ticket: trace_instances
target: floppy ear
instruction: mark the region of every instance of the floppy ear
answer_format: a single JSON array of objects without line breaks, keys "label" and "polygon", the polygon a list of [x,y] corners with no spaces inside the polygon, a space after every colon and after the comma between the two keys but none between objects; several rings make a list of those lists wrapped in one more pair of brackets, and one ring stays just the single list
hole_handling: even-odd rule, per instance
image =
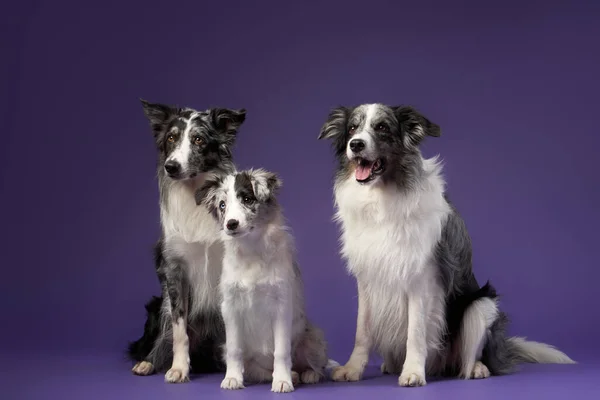
[{"label": "floppy ear", "polygon": [[439,126],[428,119],[411,106],[399,106],[397,107],[393,107],[395,115],[400,125],[402,131],[405,135],[405,144],[409,146],[417,146],[426,136],[439,137],[441,134],[441,130]]},{"label": "floppy ear", "polygon": [[222,183],[221,179],[217,177],[213,177],[207,179],[203,185],[195,192],[195,200],[197,205],[202,205],[206,207],[210,213],[216,218],[218,218],[216,201],[217,197],[217,192],[220,187]]},{"label": "floppy ear", "polygon": [[275,173],[267,171],[262,169],[258,169],[251,172],[251,176],[253,177],[253,190],[257,200],[261,202],[265,202],[274,197],[275,197],[278,191],[282,185],[282,181]]},{"label": "floppy ear", "polygon": [[143,99],[140,99],[144,112],[150,123],[154,136],[156,137],[163,132],[167,124],[178,114],[179,110],[178,108],[158,103],[151,103]]},{"label": "floppy ear", "polygon": [[345,134],[347,129],[347,121],[349,116],[350,110],[346,107],[341,106],[331,110],[325,123],[322,127],[319,135],[317,139],[330,139],[338,137]]},{"label": "floppy ear", "polygon": [[238,109],[214,108],[210,110],[211,120],[217,130],[224,135],[231,136],[231,140],[235,136],[239,128],[245,120],[246,116],[246,109]]},{"label": "floppy ear", "polygon": [[346,141],[348,133],[348,120],[351,113],[351,108],[341,106],[333,109],[329,114],[327,120],[321,129],[318,139],[333,139],[333,147],[337,156],[344,154],[346,145]]}]

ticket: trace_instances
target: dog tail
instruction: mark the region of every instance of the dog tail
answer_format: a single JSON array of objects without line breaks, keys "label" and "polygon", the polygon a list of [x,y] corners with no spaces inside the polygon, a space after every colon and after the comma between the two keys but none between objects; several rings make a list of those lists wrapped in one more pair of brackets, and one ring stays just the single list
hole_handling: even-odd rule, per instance
[{"label": "dog tail", "polygon": [[328,359],[328,361],[325,367],[326,372],[327,371],[330,371],[337,367],[341,366],[340,365],[338,362],[332,359]]},{"label": "dog tail", "polygon": [[516,357],[523,362],[532,363],[555,364],[575,364],[576,362],[563,352],[555,348],[554,346],[543,343],[532,341],[528,341],[522,337],[508,337],[507,341],[510,347],[512,347]]},{"label": "dog tail", "polygon": [[162,297],[153,296],[147,303],[145,306],[147,317],[144,327],[144,331],[142,337],[135,341],[129,342],[127,348],[127,358],[133,361],[142,361],[146,359],[150,353],[159,334],[160,328],[160,312],[162,301]]},{"label": "dog tail", "polygon": [[565,364],[573,364],[577,363],[564,353],[551,345],[527,340],[521,337],[509,337],[505,335],[508,322],[506,314],[501,312],[496,320],[492,325],[485,345],[482,354],[482,361],[489,369],[493,375],[503,375],[511,373],[516,369],[519,364],[526,363]]}]

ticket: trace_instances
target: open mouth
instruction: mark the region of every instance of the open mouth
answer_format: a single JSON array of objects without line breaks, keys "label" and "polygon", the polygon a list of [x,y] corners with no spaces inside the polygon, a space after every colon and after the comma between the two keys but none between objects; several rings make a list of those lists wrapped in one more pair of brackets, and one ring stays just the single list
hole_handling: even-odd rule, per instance
[{"label": "open mouth", "polygon": [[355,175],[356,181],[360,183],[364,183],[368,182],[372,180],[377,176],[383,173],[385,169],[385,164],[383,159],[379,158],[374,161],[367,160],[363,158],[356,158],[355,161],[357,165],[355,171]]}]

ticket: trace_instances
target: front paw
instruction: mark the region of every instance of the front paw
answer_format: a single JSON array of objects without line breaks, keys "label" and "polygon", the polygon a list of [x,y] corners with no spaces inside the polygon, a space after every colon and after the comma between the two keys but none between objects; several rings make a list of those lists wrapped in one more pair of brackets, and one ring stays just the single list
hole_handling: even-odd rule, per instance
[{"label": "front paw", "polygon": [[221,383],[220,387],[223,389],[232,390],[243,389],[244,387],[242,380],[234,377],[225,377]]},{"label": "front paw", "polygon": [[274,379],[272,385],[271,391],[277,393],[288,393],[294,391],[294,387],[291,379],[289,380],[280,380]]},{"label": "front paw", "polygon": [[344,381],[349,382],[359,381],[362,377],[363,370],[355,367],[351,365],[346,364],[345,366],[340,366],[333,369],[332,376],[332,380],[340,382]]},{"label": "front paw", "polygon": [[165,375],[165,381],[169,383],[181,383],[188,382],[189,380],[189,372],[190,371],[179,368],[172,367],[174,368],[169,369]]},{"label": "front paw", "polygon": [[399,378],[399,385],[405,387],[409,387],[426,386],[426,381],[424,371],[417,368],[411,368],[404,366],[402,373]]}]

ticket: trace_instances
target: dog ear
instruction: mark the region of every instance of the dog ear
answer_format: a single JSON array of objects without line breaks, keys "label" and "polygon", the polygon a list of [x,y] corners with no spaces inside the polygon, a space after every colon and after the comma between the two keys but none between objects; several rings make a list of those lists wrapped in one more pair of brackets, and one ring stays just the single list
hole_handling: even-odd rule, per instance
[{"label": "dog ear", "polygon": [[282,181],[275,173],[261,169],[253,170],[250,174],[253,179],[253,191],[258,201],[265,202],[274,197],[275,197],[278,191],[282,186]]},{"label": "dog ear", "polygon": [[221,178],[217,177],[212,177],[207,179],[203,185],[195,192],[195,201],[197,205],[203,205],[208,209],[209,213],[217,218],[217,207],[216,203],[217,197],[217,192],[222,183]]},{"label": "dog ear", "polygon": [[214,108],[210,110],[210,115],[212,122],[217,130],[221,133],[228,136],[234,137],[246,118],[246,109],[238,109]]},{"label": "dog ear", "polygon": [[156,137],[164,131],[167,124],[178,114],[179,110],[178,108],[158,103],[151,103],[143,99],[140,99],[144,112],[150,123],[154,136]]},{"label": "dog ear", "polygon": [[347,122],[350,112],[349,108],[341,106],[335,108],[331,110],[326,121],[322,127],[319,134],[318,139],[332,139],[341,136],[345,135],[347,128]]},{"label": "dog ear", "polygon": [[393,107],[394,113],[405,136],[405,144],[409,146],[417,146],[426,136],[437,137],[441,136],[441,130],[439,126],[428,119],[411,106],[398,106],[397,107]]},{"label": "dog ear", "polygon": [[333,139],[333,147],[337,156],[341,156],[345,151],[346,144],[348,133],[348,121],[352,110],[347,107],[340,106],[331,110],[325,123],[321,129],[318,139]]}]

